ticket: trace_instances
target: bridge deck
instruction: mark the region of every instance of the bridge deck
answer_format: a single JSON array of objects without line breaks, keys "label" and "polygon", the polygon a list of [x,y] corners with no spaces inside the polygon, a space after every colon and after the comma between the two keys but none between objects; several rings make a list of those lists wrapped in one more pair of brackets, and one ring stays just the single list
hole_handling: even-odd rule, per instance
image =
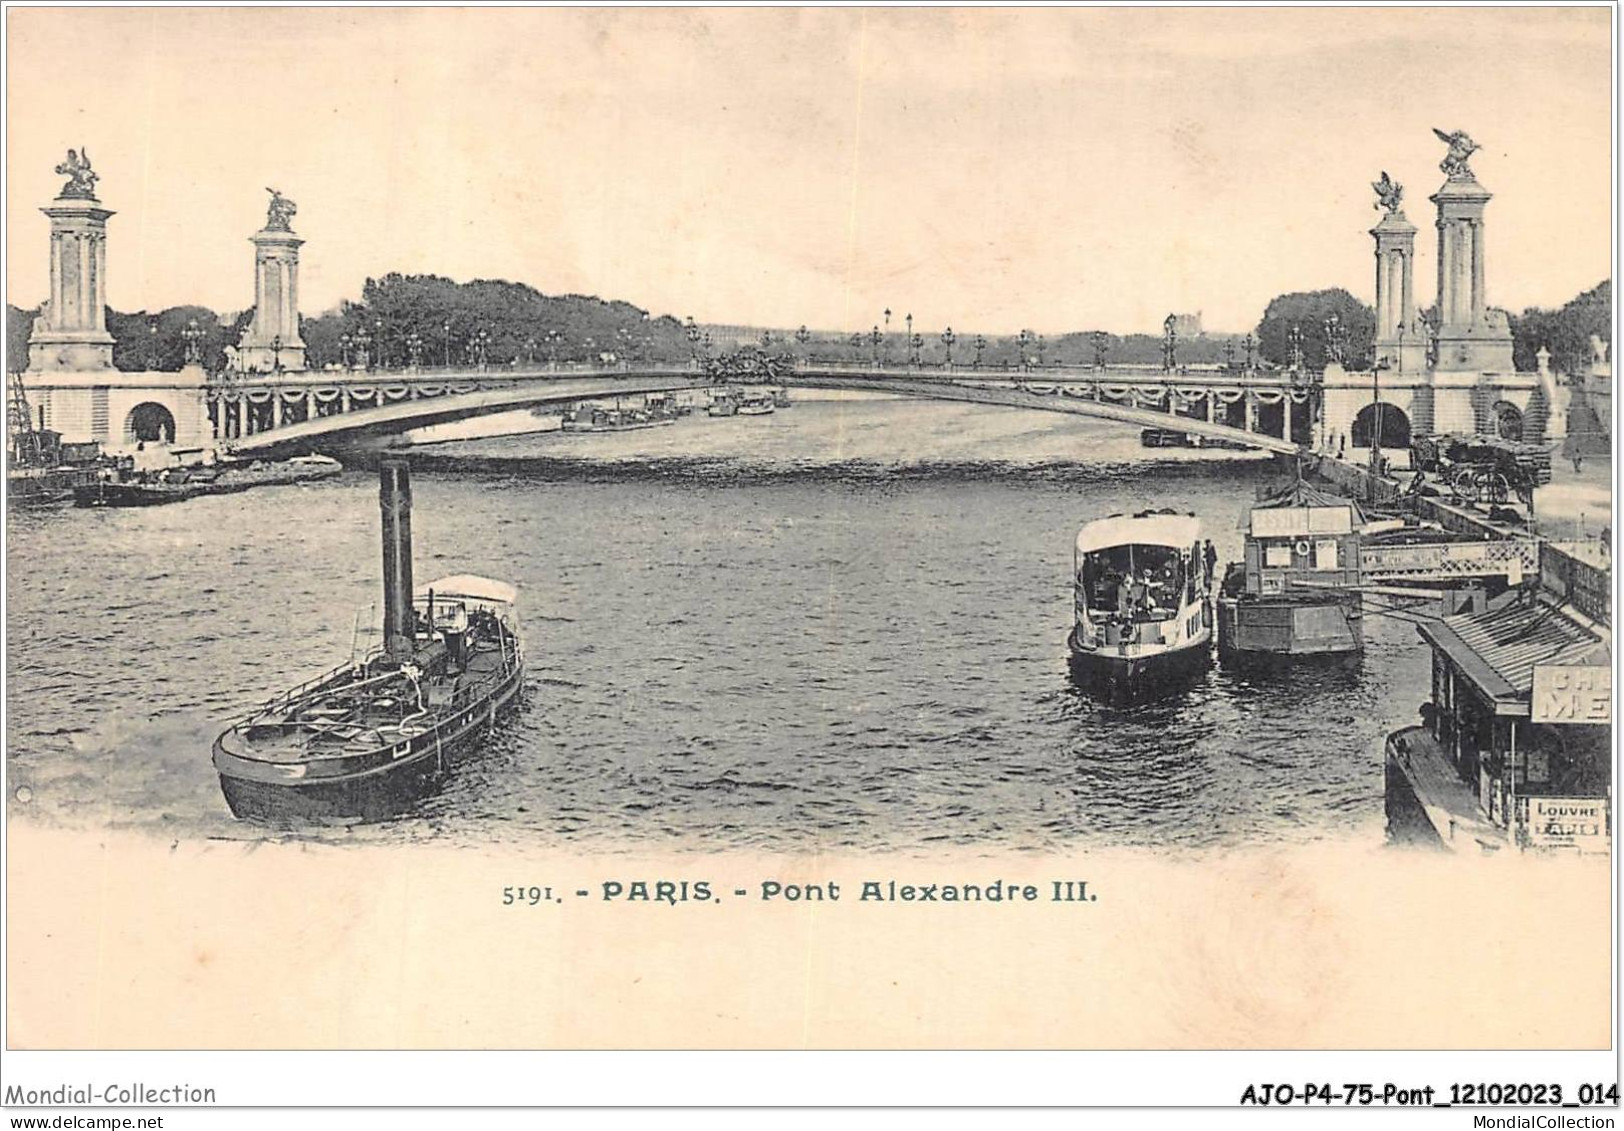
[{"label": "bridge deck", "polygon": [[[232,440],[232,448],[246,454],[309,446],[311,442],[383,434],[494,413],[542,405],[712,387],[725,382],[686,366],[589,371],[553,370],[483,374],[463,372],[365,375],[303,374],[232,383],[215,389],[214,396],[260,403],[279,397],[292,401],[319,392],[365,395],[375,403],[276,427]],[[1291,386],[1272,376],[1253,385],[1235,383],[1236,374],[1162,374],[1153,382],[1148,374],[1054,369],[1031,373],[930,372],[849,367],[800,367],[775,373],[771,383],[794,387],[867,390],[903,396],[1089,416],[1144,427],[1165,428],[1273,452],[1294,453],[1300,446],[1288,439],[1137,404],[1140,395],[1172,405],[1181,399],[1168,390],[1181,389],[1186,400],[1216,386],[1233,398],[1253,386],[1283,404]],[[1045,393],[1023,387],[1022,382],[1040,382]],[[1078,390],[1070,396],[1061,387]]]}]

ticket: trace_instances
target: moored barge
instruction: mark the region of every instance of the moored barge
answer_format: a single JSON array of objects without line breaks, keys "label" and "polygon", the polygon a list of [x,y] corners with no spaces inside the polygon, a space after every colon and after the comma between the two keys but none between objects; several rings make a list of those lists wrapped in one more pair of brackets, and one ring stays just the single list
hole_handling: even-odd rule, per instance
[{"label": "moored barge", "polygon": [[1218,597],[1218,645],[1220,658],[1227,663],[1262,664],[1318,659],[1345,665],[1358,662],[1364,649],[1363,598],[1360,589],[1360,513],[1352,501],[1297,481],[1290,489],[1258,504],[1250,511],[1244,545],[1244,561],[1230,566]]}]

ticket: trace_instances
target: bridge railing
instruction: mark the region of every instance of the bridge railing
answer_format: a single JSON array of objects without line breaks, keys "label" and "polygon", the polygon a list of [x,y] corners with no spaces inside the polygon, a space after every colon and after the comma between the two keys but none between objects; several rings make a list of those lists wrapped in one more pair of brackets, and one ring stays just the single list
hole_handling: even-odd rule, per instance
[{"label": "bridge railing", "polygon": [[1416,580],[1504,576],[1538,576],[1540,569],[1540,543],[1527,537],[1484,541],[1467,541],[1405,545],[1365,545],[1360,548],[1360,573],[1367,580]]},{"label": "bridge railing", "polygon": [[[1064,365],[991,367],[968,364],[910,364],[884,359],[876,361],[833,361],[800,358],[793,361],[781,374],[881,375],[914,380],[1033,383],[1078,382],[1129,382],[1204,387],[1216,384],[1268,388],[1301,386],[1290,374],[1213,368],[1183,368],[1171,372],[1151,366],[1114,366]],[[348,384],[404,384],[457,382],[506,383],[560,377],[623,374],[703,374],[703,367],[693,359],[679,362],[621,360],[614,362],[534,362],[515,365],[465,365],[362,369],[338,367],[313,370],[219,374],[210,383],[220,389]]]}]

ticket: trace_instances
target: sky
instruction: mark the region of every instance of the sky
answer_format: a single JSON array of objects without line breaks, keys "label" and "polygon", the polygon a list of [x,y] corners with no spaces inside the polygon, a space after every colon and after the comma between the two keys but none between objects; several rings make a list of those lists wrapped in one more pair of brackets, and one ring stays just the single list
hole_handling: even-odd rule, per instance
[{"label": "sky", "polygon": [[252,303],[252,233],[263,224],[268,185],[297,201],[303,311],[311,315],[359,295],[365,278],[391,271],[524,281],[549,294],[588,293],[706,322],[856,330],[911,312],[922,329],[1157,332],[1167,312],[1201,312],[1207,330],[1246,331],[1276,294],[1338,285],[1373,301],[1373,182],[1385,170],[1406,186],[1405,210],[1419,232],[1416,293],[1424,305],[1435,289],[1433,207],[1445,147],[1431,131],[1465,129],[1482,147],[1471,166],[1492,193],[1486,228],[1488,300],[1509,309],[1560,304],[1611,274],[1611,11],[1607,7],[1497,9],[14,9],[7,11],[7,300],[31,307],[48,292],[46,205],[62,183],[51,171],[71,146],[89,151],[110,220],[108,302],[122,311],[195,303],[232,311]]}]

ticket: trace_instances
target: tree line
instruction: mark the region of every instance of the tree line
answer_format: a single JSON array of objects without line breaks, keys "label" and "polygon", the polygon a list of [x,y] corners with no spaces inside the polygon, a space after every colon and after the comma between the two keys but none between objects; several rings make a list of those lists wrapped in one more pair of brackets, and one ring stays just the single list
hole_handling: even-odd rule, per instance
[{"label": "tree line", "polygon": [[[697,354],[729,352],[740,345],[733,337],[665,315],[657,317],[629,303],[578,295],[548,296],[527,285],[492,279],[459,283],[441,276],[391,274],[364,282],[361,299],[300,321],[309,368],[376,366],[389,368],[584,362],[683,363]],[[1057,334],[985,335],[917,329],[912,340],[905,330],[877,325],[866,331],[846,332],[773,330],[751,345],[824,362],[942,365],[1004,369],[1044,365],[1159,365],[1165,361],[1163,336],[1086,330]],[[1270,302],[1251,337],[1255,360],[1281,367],[1291,365],[1295,330],[1307,369],[1318,370],[1339,353],[1347,369],[1368,369],[1374,354],[1375,312],[1344,289],[1337,288],[1280,295]],[[184,305],[153,312],[106,311],[115,367],[123,371],[178,370],[185,360],[189,327],[196,324],[202,363],[212,373],[227,367],[226,348],[239,340],[253,313],[222,314],[203,306]],[[1605,281],[1556,310],[1530,308],[1510,316],[1516,367],[1525,372],[1537,368],[1537,350],[1548,347],[1557,372],[1578,372],[1589,360],[1591,334],[1611,342],[1611,283]],[[1176,341],[1175,358],[1180,367],[1245,363],[1247,346],[1242,335],[1208,334]],[[39,311],[7,305],[7,358],[13,372],[26,368],[28,331]]]}]

